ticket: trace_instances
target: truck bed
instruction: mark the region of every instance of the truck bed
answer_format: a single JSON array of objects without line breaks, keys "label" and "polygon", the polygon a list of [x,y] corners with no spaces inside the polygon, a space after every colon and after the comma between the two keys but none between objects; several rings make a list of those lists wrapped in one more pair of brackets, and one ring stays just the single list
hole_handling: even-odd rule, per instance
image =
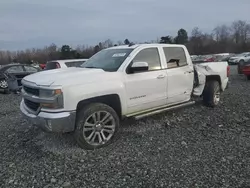
[{"label": "truck bed", "polygon": [[206,76],[213,75],[219,75],[221,80],[221,88],[223,92],[227,86],[228,80],[228,62],[224,61],[222,62],[208,62],[194,63],[194,66],[196,70],[198,73],[198,77],[200,85],[194,89],[194,95],[200,95],[204,88],[206,81]]}]

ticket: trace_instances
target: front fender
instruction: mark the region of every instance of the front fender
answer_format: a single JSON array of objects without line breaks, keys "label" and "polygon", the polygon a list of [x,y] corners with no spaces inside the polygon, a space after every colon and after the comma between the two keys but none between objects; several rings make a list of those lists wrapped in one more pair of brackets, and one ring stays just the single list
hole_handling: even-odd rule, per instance
[{"label": "front fender", "polygon": [[63,88],[64,94],[64,104],[65,110],[76,110],[78,102],[84,100],[91,98],[98,97],[106,95],[117,94],[119,97],[121,101],[121,109],[123,114],[126,110],[127,103],[126,105],[125,100],[125,90],[124,85],[122,82],[116,81],[107,81],[103,82],[101,81],[98,83],[91,83],[82,85],[78,85],[68,86],[67,88]]}]

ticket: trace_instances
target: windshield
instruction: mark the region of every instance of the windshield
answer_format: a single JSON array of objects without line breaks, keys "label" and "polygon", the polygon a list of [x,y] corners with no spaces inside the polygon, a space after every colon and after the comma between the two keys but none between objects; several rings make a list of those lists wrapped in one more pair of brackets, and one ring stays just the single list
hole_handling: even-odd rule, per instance
[{"label": "windshield", "polygon": [[130,48],[127,48],[123,49],[106,49],[99,52],[93,56],[83,64],[80,66],[83,68],[92,68],[103,69],[104,71],[108,71],[113,72],[117,71],[121,65],[128,56],[128,55],[134,50]]}]

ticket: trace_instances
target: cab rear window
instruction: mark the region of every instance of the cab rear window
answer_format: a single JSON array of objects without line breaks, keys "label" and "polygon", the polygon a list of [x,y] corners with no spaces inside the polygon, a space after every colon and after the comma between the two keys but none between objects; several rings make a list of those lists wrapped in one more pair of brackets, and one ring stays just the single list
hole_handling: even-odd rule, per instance
[{"label": "cab rear window", "polygon": [[65,63],[67,67],[79,67],[86,61],[74,61],[70,62],[67,62]]},{"label": "cab rear window", "polygon": [[48,70],[60,68],[60,64],[57,62],[48,62],[46,65],[45,70]]}]

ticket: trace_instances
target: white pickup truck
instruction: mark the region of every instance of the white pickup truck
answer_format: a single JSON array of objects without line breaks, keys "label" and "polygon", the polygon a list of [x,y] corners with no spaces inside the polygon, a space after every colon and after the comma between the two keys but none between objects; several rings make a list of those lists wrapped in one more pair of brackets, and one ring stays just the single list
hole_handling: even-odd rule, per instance
[{"label": "white pickup truck", "polygon": [[53,132],[74,132],[75,137],[80,147],[87,149],[99,148],[108,145],[117,134],[121,120],[127,117],[132,117],[138,119],[161,112],[176,108],[194,104],[193,96],[202,96],[205,104],[211,107],[218,105],[220,99],[220,95],[225,89],[228,83],[229,67],[227,62],[212,62],[193,65],[189,53],[184,45],[156,44],[141,44],[137,45],[128,45],[112,47],[101,51],[96,54],[84,63],[81,67],[77,68],[59,69],[44,71],[27,76],[22,81],[23,87],[20,108],[24,116],[31,122],[46,131]]}]

